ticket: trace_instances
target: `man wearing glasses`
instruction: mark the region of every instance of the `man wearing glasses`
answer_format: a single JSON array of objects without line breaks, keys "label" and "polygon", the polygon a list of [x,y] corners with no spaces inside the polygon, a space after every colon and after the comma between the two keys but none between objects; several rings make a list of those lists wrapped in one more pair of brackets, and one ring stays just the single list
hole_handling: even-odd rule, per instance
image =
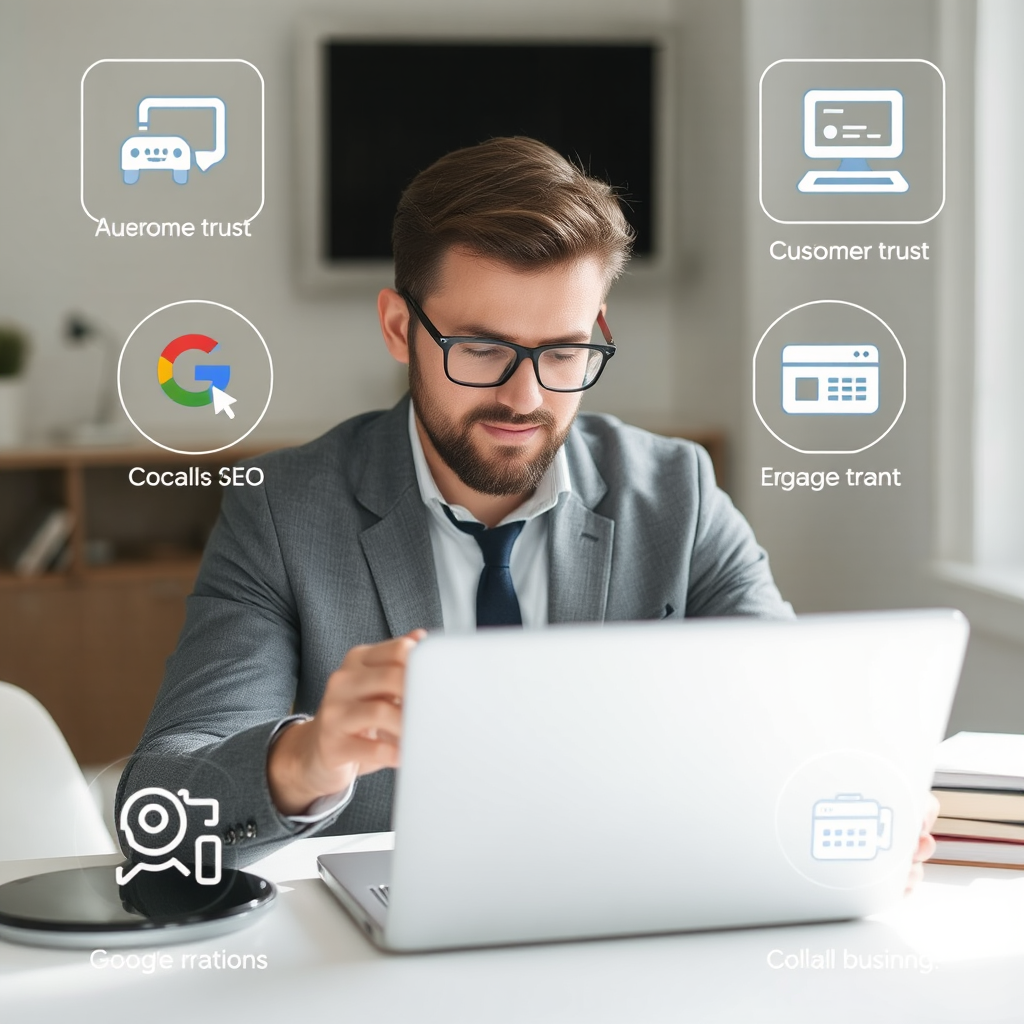
[{"label": "man wearing glasses", "polygon": [[604,416],[578,414],[582,393],[596,383],[617,349],[605,318],[605,296],[627,260],[632,235],[609,186],[587,177],[538,141],[502,138],[450,154],[416,177],[401,198],[394,225],[396,288],[381,291],[377,309],[390,355],[409,366],[409,395],[390,411],[358,416],[304,447],[263,455],[264,488],[228,489],[188,606],[187,620],[139,749],[122,777],[119,798],[150,784],[219,798],[223,838],[243,864],[295,835],[389,830],[394,768],[398,763],[405,664],[425,630],[738,614],[790,617],[751,529],[716,484],[708,454],[690,442],[657,437]]}]

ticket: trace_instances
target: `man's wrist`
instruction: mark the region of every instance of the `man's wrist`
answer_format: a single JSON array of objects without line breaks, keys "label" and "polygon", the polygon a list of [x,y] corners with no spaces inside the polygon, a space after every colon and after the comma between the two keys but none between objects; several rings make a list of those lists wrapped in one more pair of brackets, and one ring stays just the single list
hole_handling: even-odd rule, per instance
[{"label": "man's wrist", "polygon": [[330,771],[318,770],[314,732],[317,724],[311,717],[297,717],[283,721],[272,739],[267,758],[267,779],[271,797],[279,813],[288,817],[300,818],[310,813],[312,806],[325,798],[341,800],[344,796],[350,798],[358,769],[357,764],[343,764]]},{"label": "man's wrist", "polygon": [[267,765],[267,776],[270,793],[277,810],[287,816],[302,814],[318,798],[326,794],[317,792],[309,785],[305,763],[306,736],[302,734],[310,728],[311,720],[287,722],[274,739],[268,752]]}]

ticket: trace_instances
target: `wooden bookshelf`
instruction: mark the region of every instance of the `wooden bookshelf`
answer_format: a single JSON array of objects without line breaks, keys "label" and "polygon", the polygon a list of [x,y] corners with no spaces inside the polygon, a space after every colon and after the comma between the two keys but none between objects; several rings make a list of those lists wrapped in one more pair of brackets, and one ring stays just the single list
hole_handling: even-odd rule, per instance
[{"label": "wooden bookshelf", "polygon": [[209,487],[133,487],[127,477],[134,465],[157,470],[195,466],[213,470],[278,445],[239,447],[211,456],[181,456],[151,447],[46,448],[0,452],[0,552],[2,556],[37,508],[60,504],[73,511],[74,522],[67,568],[32,576],[15,576],[4,557],[0,575],[0,679],[22,687],[39,699],[55,719],[80,763],[105,765],[131,752],[139,739],[161,681],[166,658],[174,648],[184,620],[185,600],[192,588],[205,542],[218,514],[222,488],[216,483]]}]

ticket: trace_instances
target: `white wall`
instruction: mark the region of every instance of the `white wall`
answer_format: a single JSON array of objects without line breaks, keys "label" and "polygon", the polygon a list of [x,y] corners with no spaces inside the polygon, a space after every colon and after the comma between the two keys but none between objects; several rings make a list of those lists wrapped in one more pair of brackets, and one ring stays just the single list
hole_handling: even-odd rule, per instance
[{"label": "white wall", "polygon": [[[802,611],[936,602],[925,568],[935,551],[935,388],[938,275],[915,270],[887,275],[881,265],[861,266],[855,279],[843,267],[778,265],[765,251],[778,232],[756,204],[757,82],[764,67],[781,56],[937,56],[939,4],[923,0],[863,0],[855,5],[829,0],[633,0],[625,16],[619,0],[440,0],[430,9],[477,20],[640,18],[677,25],[680,33],[679,90],[679,269],[660,286],[624,281],[613,291],[610,317],[623,350],[588,403],[645,424],[725,428],[731,443],[731,487],[770,553],[781,588]],[[391,403],[401,380],[380,344],[371,291],[315,300],[299,295],[292,274],[291,52],[294,20],[306,10],[375,14],[396,24],[427,9],[413,0],[362,0],[309,4],[287,0],[75,0],[2,0],[0,15],[0,320],[13,319],[29,327],[40,355],[57,350],[63,317],[72,309],[90,314],[122,339],[143,316],[166,302],[185,297],[214,298],[242,310],[260,327],[275,353],[279,381],[261,436],[307,436],[350,414]],[[78,203],[78,101],[81,72],[98,57],[243,56],[259,66],[267,82],[267,201],[251,242],[195,251],[188,263],[172,260],[157,241],[101,246]],[[756,339],[777,315],[800,302],[823,296],[863,302],[884,317],[901,337],[911,368],[907,408],[889,439],[848,462],[858,468],[899,465],[906,483],[898,495],[765,493],[758,485],[760,465],[796,466],[796,455],[773,440],[755,417],[749,399],[749,361]],[[954,721],[985,728],[1024,728],[1024,650],[976,631]],[[935,225],[883,231],[892,242],[937,240]],[[816,240],[834,229],[786,229],[792,241]],[[843,229],[844,237],[856,243],[859,231]]]},{"label": "white wall", "polygon": [[[384,3],[361,0],[308,4],[285,0],[180,0],[166,4],[126,0],[6,0],[0,7],[0,133],[6,156],[0,168],[0,318],[26,325],[35,341],[34,428],[39,433],[63,401],[52,378],[38,372],[59,349],[65,314],[81,310],[122,340],[146,314],[169,301],[193,297],[212,298],[241,310],[260,328],[275,355],[275,399],[259,432],[264,438],[309,436],[354,413],[392,404],[403,380],[381,345],[371,289],[324,299],[307,299],[294,287],[293,259],[292,60],[293,29],[298,16],[310,10],[379,17],[384,25],[402,25],[404,16],[429,17],[428,9],[412,0]],[[725,374],[738,338],[737,284],[739,215],[731,196],[739,179],[738,134],[716,131],[723,118],[734,124],[739,115],[739,2],[674,4],[671,0],[637,0],[624,16],[615,0],[526,0],[520,3],[442,0],[429,9],[447,17],[522,23],[637,19],[684,26],[685,50],[683,132],[701,153],[685,165],[696,200],[684,209],[677,226],[690,257],[686,284],[679,275],[653,286],[626,279],[614,291],[609,316],[623,351],[587,404],[646,424],[737,427],[737,412]],[[189,243],[187,251],[157,239],[108,241],[97,239],[78,202],[79,80],[95,59],[110,57],[234,56],[250,59],[266,78],[266,206],[254,225],[253,240]],[[703,94],[699,76],[722,85]],[[730,169],[723,177],[714,172],[726,156]],[[724,211],[719,223],[709,211]]]},{"label": "white wall", "polygon": [[[853,57],[924,58],[941,63],[941,4],[922,0],[861,0],[855,5],[827,0],[747,0],[744,5],[747,175],[744,204],[748,224],[746,257],[748,277],[745,344],[749,359],[758,338],[775,318],[798,303],[820,298],[844,299],[866,305],[891,325],[906,351],[908,372],[907,405],[896,428],[879,444],[857,456],[798,456],[771,438],[748,405],[743,429],[737,493],[772,561],[776,579],[800,612],[939,604],[948,601],[948,592],[935,584],[929,566],[939,552],[937,498],[944,500],[937,478],[937,430],[947,410],[936,406],[939,310],[945,309],[939,281],[969,289],[971,277],[955,282],[941,276],[943,261],[956,255],[944,251],[943,218],[960,217],[973,201],[968,178],[950,176],[946,209],[938,222],[921,226],[784,227],[771,222],[759,208],[757,196],[757,83],[764,69],[778,58]],[[950,729],[1024,730],[1024,644],[994,637],[975,621],[968,658]],[[934,264],[788,264],[771,260],[766,249],[776,237],[798,242],[930,242]],[[904,483],[898,492],[837,489],[833,493],[785,493],[760,487],[758,470],[766,464],[779,468],[901,468]],[[959,144],[969,143],[970,131],[955,123],[949,136]],[[952,117],[965,106],[954,95],[949,106]],[[960,488],[971,487],[970,467],[965,465]]]},{"label": "white wall", "polygon": [[[851,244],[930,242],[934,253],[935,226],[799,226],[774,224],[760,209],[757,196],[757,83],[767,65],[783,57],[934,57],[934,5],[926,0],[863,0],[855,5],[809,0],[752,1],[746,4],[747,177],[745,207],[749,223],[746,254],[749,279],[746,342],[748,353],[775,318],[800,303],[823,298],[847,300],[867,306],[890,325],[900,340],[908,363],[906,407],[896,428],[881,442],[859,456],[799,456],[769,436],[748,402],[744,430],[744,458],[738,491],[773,562],[779,583],[800,610],[891,606],[915,602],[921,593],[920,568],[930,556],[932,464],[929,437],[933,387],[932,356],[936,294],[934,264],[775,261],[767,248],[778,238],[792,243],[843,242]],[[897,493],[837,488],[820,494],[763,488],[759,484],[761,466],[781,468],[864,469],[900,467],[904,483]]]}]

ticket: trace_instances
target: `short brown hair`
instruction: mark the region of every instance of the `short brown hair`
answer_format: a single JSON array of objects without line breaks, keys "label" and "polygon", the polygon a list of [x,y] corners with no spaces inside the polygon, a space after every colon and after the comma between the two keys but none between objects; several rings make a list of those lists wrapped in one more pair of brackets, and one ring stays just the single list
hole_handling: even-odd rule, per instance
[{"label": "short brown hair", "polygon": [[422,301],[436,287],[441,261],[450,248],[459,247],[517,268],[530,269],[587,258],[597,258],[605,268],[607,285],[620,276],[628,259],[635,233],[626,220],[611,185],[588,176],[544,143],[525,137],[500,137],[449,153],[418,174],[402,194],[394,220],[392,236],[396,288]]}]

